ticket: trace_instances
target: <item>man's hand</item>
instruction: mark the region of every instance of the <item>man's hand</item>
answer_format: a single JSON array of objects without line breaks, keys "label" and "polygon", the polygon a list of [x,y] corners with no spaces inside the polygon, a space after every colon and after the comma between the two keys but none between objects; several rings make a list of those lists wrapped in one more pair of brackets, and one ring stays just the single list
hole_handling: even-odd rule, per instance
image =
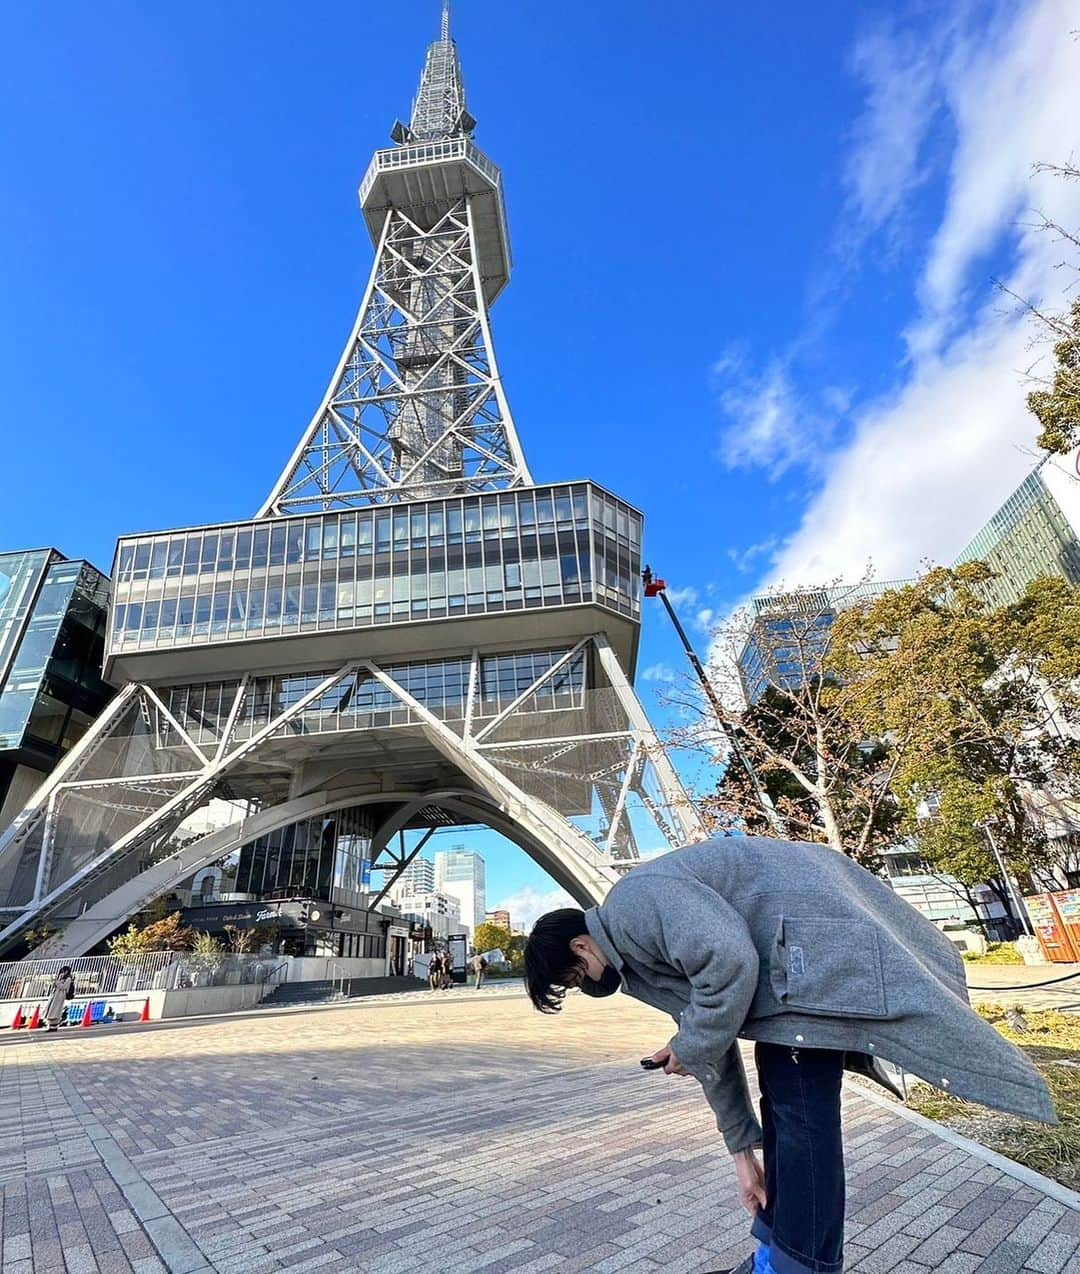
[{"label": "man's hand", "polygon": [[656,1053],[652,1055],[651,1060],[662,1066],[666,1074],[687,1077],[689,1073],[683,1068],[671,1046],[667,1045]]},{"label": "man's hand", "polygon": [[762,1167],[754,1150],[749,1148],[732,1155],[737,1180],[739,1200],[750,1215],[754,1216],[760,1207],[764,1207],[766,1203],[765,1181]]}]

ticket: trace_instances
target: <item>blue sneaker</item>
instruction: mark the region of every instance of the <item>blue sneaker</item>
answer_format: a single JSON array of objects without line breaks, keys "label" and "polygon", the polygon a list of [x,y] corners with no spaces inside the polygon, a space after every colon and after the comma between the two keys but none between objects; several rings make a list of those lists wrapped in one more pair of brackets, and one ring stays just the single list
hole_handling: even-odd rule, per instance
[{"label": "blue sneaker", "polygon": [[775,1270],[771,1263],[769,1249],[767,1245],[761,1244],[753,1259],[752,1274],[775,1274]]}]

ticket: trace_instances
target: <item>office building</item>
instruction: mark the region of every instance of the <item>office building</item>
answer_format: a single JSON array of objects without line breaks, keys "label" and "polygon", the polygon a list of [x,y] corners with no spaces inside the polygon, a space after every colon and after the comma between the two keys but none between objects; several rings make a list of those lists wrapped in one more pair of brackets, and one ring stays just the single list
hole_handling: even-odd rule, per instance
[{"label": "office building", "polygon": [[110,581],[86,561],[68,559],[54,549],[0,553],[0,831],[9,824],[60,759],[78,742],[115,692],[101,677]]},{"label": "office building", "polygon": [[485,921],[488,923],[512,932],[510,912],[505,909],[497,909],[486,912]]},{"label": "office building", "polygon": [[429,891],[415,894],[404,894],[395,898],[395,905],[402,916],[417,923],[429,932],[428,936],[433,939],[446,939],[452,934],[465,932],[465,927],[461,919],[459,902],[456,897],[437,891]]},{"label": "office building", "polygon": [[1065,456],[1048,456],[1032,471],[985,524],[953,562],[955,566],[971,560],[983,560],[997,575],[980,587],[983,595],[992,606],[1006,605],[1020,599],[1029,583],[1041,576],[1059,576],[1076,585],[1080,581],[1080,449]]},{"label": "office building", "polygon": [[754,597],[750,603],[751,625],[738,660],[738,670],[744,696],[748,704],[755,704],[769,686],[790,690],[797,688],[817,667],[828,646],[831,627],[838,614],[863,602],[872,601],[888,590],[902,587],[906,581],[890,581],[793,590]]},{"label": "office building", "polygon": [[388,869],[383,873],[384,881],[388,878],[393,879],[388,891],[388,896],[395,902],[404,897],[427,895],[435,892],[435,867],[432,860],[419,855],[394,878],[394,872]]},{"label": "office building", "polygon": [[485,862],[480,854],[459,846],[447,851],[438,851],[435,856],[435,889],[458,899],[460,920],[471,933],[486,915],[486,893]]}]

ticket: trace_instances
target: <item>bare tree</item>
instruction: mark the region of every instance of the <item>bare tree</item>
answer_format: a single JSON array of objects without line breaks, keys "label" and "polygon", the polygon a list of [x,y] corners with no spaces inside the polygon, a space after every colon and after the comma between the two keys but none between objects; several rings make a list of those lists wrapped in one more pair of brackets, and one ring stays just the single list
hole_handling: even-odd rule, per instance
[{"label": "bare tree", "polygon": [[894,839],[896,816],[888,789],[903,748],[904,739],[870,739],[844,715],[845,686],[830,672],[833,621],[839,608],[856,604],[869,585],[864,581],[854,586],[775,591],[733,615],[714,635],[709,672],[719,700],[722,722],[689,682],[667,694],[685,722],[674,733],[673,743],[709,752],[724,769],[714,790],[701,799],[702,812],[715,825],[741,825],[751,832],[770,834],[769,822],[749,773],[730,755],[732,734],[793,839],[818,840],[863,861],[875,860],[878,848]]},{"label": "bare tree", "polygon": [[[1041,345],[1048,341],[1052,344],[1053,369],[1047,374],[1028,369],[1028,380],[1036,386],[1027,395],[1027,406],[1041,426],[1037,444],[1050,453],[1066,454],[1080,443],[1080,298],[1075,297],[1067,309],[1059,312],[1020,295],[1000,281],[995,281],[998,288],[1017,302],[1033,321],[1037,334],[1035,344]],[[1036,210],[1033,227],[1064,246],[1065,257],[1056,267],[1068,275],[1063,291],[1066,296],[1074,292],[1080,279],[1080,230],[1066,226]],[[1048,174],[1065,181],[1080,181],[1080,168],[1071,160],[1065,164],[1038,163],[1033,166],[1033,174]]]}]

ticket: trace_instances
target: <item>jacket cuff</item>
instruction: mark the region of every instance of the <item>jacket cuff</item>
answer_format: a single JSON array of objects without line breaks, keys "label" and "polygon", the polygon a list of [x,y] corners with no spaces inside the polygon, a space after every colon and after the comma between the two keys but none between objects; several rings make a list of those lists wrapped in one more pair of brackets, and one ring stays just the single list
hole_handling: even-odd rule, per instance
[{"label": "jacket cuff", "polygon": [[726,1150],[732,1155],[747,1149],[760,1149],[762,1145],[762,1131],[757,1121],[753,1119],[748,1119],[736,1125],[721,1127],[718,1120],[718,1127],[722,1134]]},{"label": "jacket cuff", "polygon": [[707,1046],[696,1048],[680,1030],[670,1042],[669,1047],[674,1051],[679,1062],[686,1070],[702,1083],[715,1081],[715,1050]]}]

